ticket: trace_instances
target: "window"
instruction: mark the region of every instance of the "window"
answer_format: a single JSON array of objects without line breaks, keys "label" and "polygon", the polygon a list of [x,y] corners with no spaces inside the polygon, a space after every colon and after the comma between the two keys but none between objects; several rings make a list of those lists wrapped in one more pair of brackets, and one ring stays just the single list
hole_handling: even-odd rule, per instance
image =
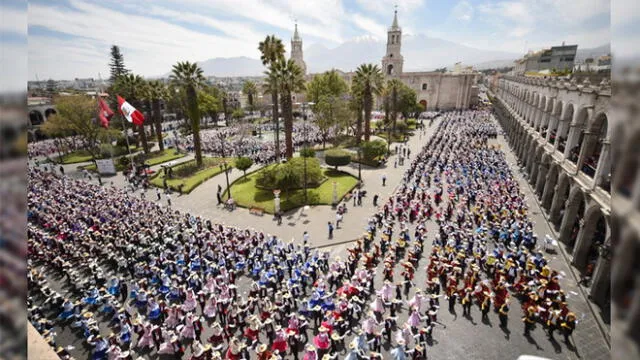
[{"label": "window", "polygon": [[425,83],[422,84],[422,88],[423,92],[425,90],[427,90],[427,84]]},{"label": "window", "polygon": [[389,57],[392,58],[393,56],[392,52],[390,55],[389,53]]}]

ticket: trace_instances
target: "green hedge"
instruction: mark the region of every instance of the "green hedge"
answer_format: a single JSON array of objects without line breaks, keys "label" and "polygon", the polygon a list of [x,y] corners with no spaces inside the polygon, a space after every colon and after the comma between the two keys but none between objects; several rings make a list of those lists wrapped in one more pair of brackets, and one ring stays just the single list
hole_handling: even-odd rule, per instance
[{"label": "green hedge", "polygon": [[[224,159],[220,158],[203,158],[204,167],[200,169],[197,168],[195,160],[192,160],[172,166],[173,172],[173,178],[167,180],[167,186],[172,190],[186,194],[190,193],[194,189],[205,181],[223,172],[225,167],[221,167]],[[160,170],[151,178],[150,183],[154,186],[164,188],[164,180],[165,176],[163,170]],[[234,160],[228,157],[227,161],[229,169],[233,168]]]},{"label": "green hedge", "polygon": [[351,161],[351,155],[349,152],[339,149],[332,149],[325,152],[325,162],[327,165],[335,167],[336,171],[338,166],[344,166],[348,165]]}]

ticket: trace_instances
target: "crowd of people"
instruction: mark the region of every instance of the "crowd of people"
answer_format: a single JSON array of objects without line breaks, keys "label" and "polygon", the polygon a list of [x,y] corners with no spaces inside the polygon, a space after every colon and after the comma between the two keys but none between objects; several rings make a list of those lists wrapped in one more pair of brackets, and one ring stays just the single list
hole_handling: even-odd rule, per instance
[{"label": "crowd of people", "polygon": [[60,154],[65,154],[69,152],[82,149],[85,144],[79,136],[70,136],[65,138],[55,139],[49,139],[28,143],[27,148],[27,153],[29,158],[44,157],[49,157]]},{"label": "crowd of people", "polygon": [[396,191],[387,199],[382,199],[361,237],[340,256],[310,249],[308,232],[295,244],[254,229],[239,229],[218,224],[141,199],[113,187],[103,187],[36,169],[29,169],[28,217],[29,259],[29,319],[64,358],[79,353],[59,340],[58,333],[71,330],[90,346],[93,359],[134,359],[138,356],[202,359],[397,359],[426,359],[428,350],[447,325],[437,320],[441,302],[447,302],[450,312],[460,305],[467,316],[476,306],[484,318],[496,313],[502,327],[507,327],[517,304],[522,308],[516,317],[527,337],[538,322],[551,337],[560,332],[568,343],[577,320],[568,308],[559,275],[537,249],[537,241],[524,199],[500,149],[490,143],[498,132],[485,111],[443,113],[435,133],[418,154],[407,154],[408,167]]},{"label": "crowd of people", "polygon": [[[259,125],[256,135],[269,131],[269,138],[252,135],[255,127],[242,124],[237,124],[226,127],[203,130],[200,134],[202,147],[204,153],[216,156],[234,157],[241,156],[251,157],[255,163],[267,164],[275,161],[275,141],[274,137],[275,125],[269,123]],[[337,128],[333,127],[324,132],[315,124],[311,122],[298,121],[293,124],[292,141],[295,148],[299,149],[306,144],[311,147],[333,140],[337,135]],[[193,136],[189,135],[184,139],[179,139],[178,143],[188,151],[193,151]],[[280,151],[281,157],[284,158],[285,142],[285,134],[281,132],[279,137]]]}]

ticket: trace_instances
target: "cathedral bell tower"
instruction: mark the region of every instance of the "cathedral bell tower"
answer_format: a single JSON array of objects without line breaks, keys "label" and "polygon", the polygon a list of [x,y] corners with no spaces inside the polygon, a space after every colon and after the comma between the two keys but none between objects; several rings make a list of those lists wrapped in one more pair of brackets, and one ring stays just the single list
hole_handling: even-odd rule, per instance
[{"label": "cathedral bell tower", "polygon": [[306,65],[303,59],[302,40],[298,32],[297,23],[295,25],[295,29],[293,37],[291,40],[291,54],[290,58],[294,60],[294,61],[302,70],[306,76]]},{"label": "cathedral bell tower", "polygon": [[402,31],[398,24],[397,15],[397,8],[394,13],[394,17],[393,22],[388,31],[386,54],[382,59],[382,70],[386,78],[387,77],[397,77],[402,74],[403,62],[403,58],[401,54],[401,45]]}]

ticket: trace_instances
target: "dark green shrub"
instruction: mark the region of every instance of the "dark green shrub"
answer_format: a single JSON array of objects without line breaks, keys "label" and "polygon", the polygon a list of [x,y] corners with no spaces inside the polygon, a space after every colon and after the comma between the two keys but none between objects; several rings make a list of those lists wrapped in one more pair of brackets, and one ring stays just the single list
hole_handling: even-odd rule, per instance
[{"label": "dark green shrub", "polygon": [[351,161],[351,155],[347,152],[343,150],[337,149],[333,149],[325,152],[325,163],[330,166],[334,166],[337,171],[339,166],[344,166],[348,165]]}]

